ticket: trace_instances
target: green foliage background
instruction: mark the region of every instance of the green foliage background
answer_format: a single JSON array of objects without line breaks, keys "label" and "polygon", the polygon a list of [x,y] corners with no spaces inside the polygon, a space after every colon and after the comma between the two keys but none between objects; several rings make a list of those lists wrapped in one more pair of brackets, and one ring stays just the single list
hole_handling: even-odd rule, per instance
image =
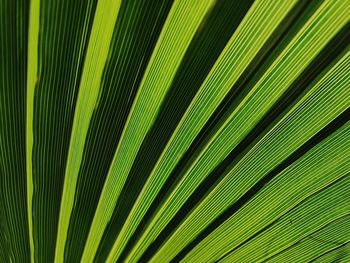
[{"label": "green foliage background", "polygon": [[18,0],[0,0],[0,262],[262,262],[319,262],[350,261],[350,2],[346,0]]}]

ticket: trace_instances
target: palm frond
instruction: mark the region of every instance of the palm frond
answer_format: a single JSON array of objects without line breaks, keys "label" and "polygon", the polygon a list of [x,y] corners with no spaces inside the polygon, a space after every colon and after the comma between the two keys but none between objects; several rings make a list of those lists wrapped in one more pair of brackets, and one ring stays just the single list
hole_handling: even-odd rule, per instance
[{"label": "palm frond", "polygon": [[1,0],[0,5],[0,262],[311,262],[348,261],[350,256],[350,66],[350,0],[173,0],[153,1],[131,0]]}]

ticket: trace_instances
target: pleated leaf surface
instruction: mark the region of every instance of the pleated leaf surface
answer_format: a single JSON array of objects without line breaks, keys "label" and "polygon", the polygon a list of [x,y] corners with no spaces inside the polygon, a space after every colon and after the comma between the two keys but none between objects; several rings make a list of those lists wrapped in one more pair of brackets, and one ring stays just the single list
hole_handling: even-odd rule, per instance
[{"label": "pleated leaf surface", "polygon": [[348,262],[350,258],[350,0],[73,0],[0,0],[0,262],[156,262]]}]

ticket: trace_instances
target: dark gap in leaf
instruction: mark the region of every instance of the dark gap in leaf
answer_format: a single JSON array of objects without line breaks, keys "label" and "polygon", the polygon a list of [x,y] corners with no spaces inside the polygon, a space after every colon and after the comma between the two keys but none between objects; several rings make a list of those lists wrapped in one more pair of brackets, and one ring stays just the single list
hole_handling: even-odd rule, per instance
[{"label": "dark gap in leaf", "polygon": [[[290,87],[269,111],[264,117],[254,128],[237,146],[221,164],[199,185],[197,189],[186,202],[179,212],[173,218],[166,227],[148,249],[141,260],[148,260],[157,250],[166,239],[176,228],[188,214],[197,203],[205,196],[206,196],[215,185],[220,182],[223,173],[231,168],[267,133],[299,100],[310,88],[308,86],[330,63],[334,62],[336,57],[342,52],[347,45],[345,40],[349,38],[350,34],[347,26],[338,34],[306,69],[303,73]],[[213,230],[211,228],[210,232],[206,231],[189,244],[176,258],[176,262],[183,257],[208,234]],[[158,203],[154,202],[155,206],[165,198],[162,196],[157,199]],[[193,155],[192,151],[186,159]]]}]

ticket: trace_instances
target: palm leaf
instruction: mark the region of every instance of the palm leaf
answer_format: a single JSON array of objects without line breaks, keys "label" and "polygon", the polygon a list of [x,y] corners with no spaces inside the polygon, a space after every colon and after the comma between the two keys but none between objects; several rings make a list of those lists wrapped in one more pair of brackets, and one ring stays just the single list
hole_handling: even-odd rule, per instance
[{"label": "palm leaf", "polygon": [[350,0],[323,0],[317,1],[295,0],[168,0],[160,1],[122,0],[29,0],[2,0],[0,4],[0,262],[245,262],[249,261],[288,262],[328,262],[349,260],[350,172]]}]

